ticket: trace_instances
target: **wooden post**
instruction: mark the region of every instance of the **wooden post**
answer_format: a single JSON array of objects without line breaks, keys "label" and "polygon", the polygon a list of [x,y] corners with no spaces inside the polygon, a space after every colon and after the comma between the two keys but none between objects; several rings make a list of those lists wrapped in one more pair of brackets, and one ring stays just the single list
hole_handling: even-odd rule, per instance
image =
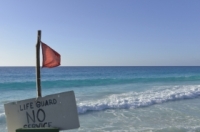
[{"label": "wooden post", "polygon": [[36,79],[37,93],[37,97],[42,97],[41,90],[41,86],[40,71],[40,49],[41,35],[41,30],[38,30],[38,34],[36,48]]}]

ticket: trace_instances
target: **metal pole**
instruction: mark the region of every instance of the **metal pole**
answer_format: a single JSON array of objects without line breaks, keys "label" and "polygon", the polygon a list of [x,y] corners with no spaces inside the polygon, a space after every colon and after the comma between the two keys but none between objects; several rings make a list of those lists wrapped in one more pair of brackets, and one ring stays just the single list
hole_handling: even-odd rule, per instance
[{"label": "metal pole", "polygon": [[40,71],[40,49],[41,35],[41,30],[38,30],[38,34],[36,48],[36,78],[37,92],[37,97],[42,97],[41,90],[41,86]]}]

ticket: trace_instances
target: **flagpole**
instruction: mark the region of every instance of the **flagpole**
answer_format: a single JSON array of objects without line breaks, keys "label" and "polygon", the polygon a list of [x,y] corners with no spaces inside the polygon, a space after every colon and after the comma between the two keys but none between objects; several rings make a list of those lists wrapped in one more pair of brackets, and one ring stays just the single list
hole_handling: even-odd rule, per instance
[{"label": "flagpole", "polygon": [[41,90],[41,86],[40,71],[40,49],[41,35],[41,30],[38,30],[37,42],[36,47],[36,79],[37,93],[37,97],[42,97]]}]

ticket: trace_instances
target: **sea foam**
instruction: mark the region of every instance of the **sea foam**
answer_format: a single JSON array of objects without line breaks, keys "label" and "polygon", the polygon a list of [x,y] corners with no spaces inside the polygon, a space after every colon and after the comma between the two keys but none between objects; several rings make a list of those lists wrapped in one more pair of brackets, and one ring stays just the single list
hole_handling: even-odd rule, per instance
[{"label": "sea foam", "polygon": [[79,102],[77,108],[78,106],[78,113],[81,114],[85,113],[89,111],[99,111],[107,109],[123,109],[136,108],[145,107],[170,101],[174,101],[179,100],[196,98],[200,96],[200,85],[191,86],[174,86],[173,88],[163,89],[156,89],[143,92],[134,92],[119,94],[114,94],[102,99],[98,100],[94,100]]}]

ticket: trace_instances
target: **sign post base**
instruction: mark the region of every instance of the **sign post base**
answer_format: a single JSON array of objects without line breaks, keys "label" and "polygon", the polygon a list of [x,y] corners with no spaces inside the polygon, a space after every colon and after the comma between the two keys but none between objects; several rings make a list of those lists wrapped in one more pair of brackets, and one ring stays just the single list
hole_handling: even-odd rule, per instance
[{"label": "sign post base", "polygon": [[59,132],[59,129],[57,128],[39,128],[31,129],[23,128],[19,128],[21,129],[16,129],[16,132]]}]

